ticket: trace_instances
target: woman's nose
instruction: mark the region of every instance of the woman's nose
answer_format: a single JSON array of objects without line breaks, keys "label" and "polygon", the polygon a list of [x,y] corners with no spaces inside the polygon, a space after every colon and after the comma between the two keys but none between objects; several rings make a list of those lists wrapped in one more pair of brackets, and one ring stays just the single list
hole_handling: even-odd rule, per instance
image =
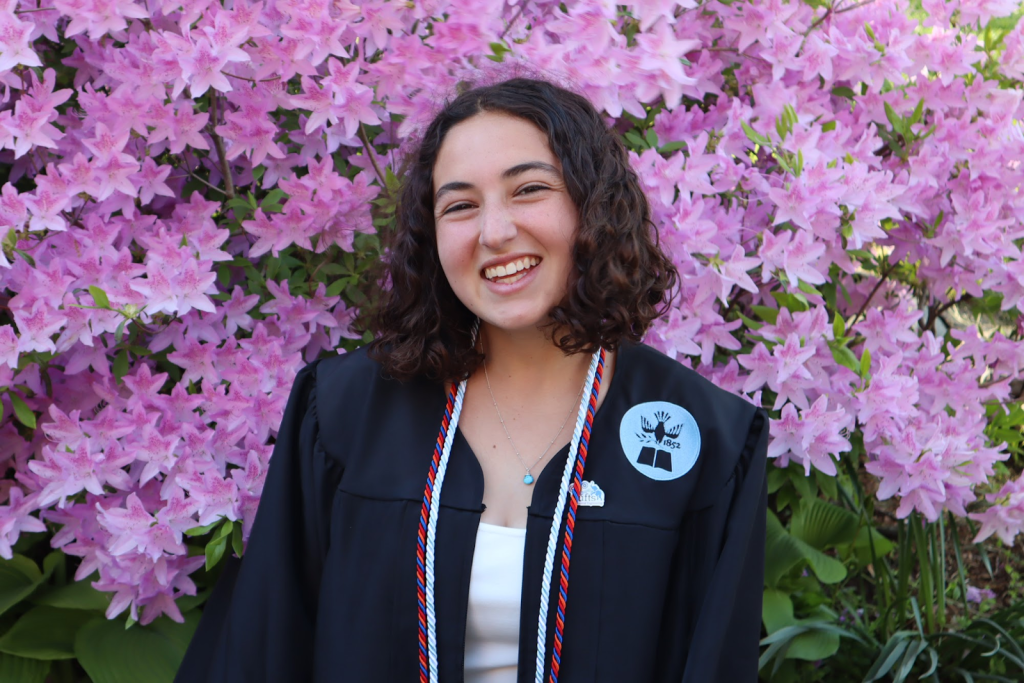
[{"label": "woman's nose", "polygon": [[504,206],[485,207],[480,214],[480,230],[479,243],[491,250],[498,250],[505,244],[516,236],[517,230],[515,223],[509,211]]}]

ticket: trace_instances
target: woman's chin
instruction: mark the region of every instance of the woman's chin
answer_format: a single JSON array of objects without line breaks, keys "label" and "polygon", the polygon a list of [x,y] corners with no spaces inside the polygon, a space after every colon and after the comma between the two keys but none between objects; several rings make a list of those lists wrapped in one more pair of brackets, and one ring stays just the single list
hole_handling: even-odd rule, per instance
[{"label": "woman's chin", "polygon": [[502,313],[495,313],[482,312],[478,314],[483,324],[503,333],[520,335],[525,334],[531,334],[544,335],[545,325],[550,321],[546,309],[542,312]]}]

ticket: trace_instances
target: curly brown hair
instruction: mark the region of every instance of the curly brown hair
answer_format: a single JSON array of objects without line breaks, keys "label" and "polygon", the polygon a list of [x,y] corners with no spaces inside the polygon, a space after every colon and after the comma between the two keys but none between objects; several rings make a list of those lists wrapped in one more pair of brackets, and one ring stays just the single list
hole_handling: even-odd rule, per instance
[{"label": "curly brown hair", "polygon": [[659,247],[648,203],[619,136],[608,128],[588,99],[546,81],[529,78],[515,78],[466,91],[445,105],[427,128],[417,150],[413,153],[400,195],[395,229],[385,237],[386,255],[374,284],[382,285],[377,305],[363,317],[363,326],[375,334],[368,350],[389,376],[402,380],[423,376],[436,380],[463,379],[478,367],[484,356],[473,347],[472,332],[475,316],[459,301],[444,275],[438,255],[434,219],[433,168],[446,135],[455,125],[485,111],[503,113],[532,123],[546,134],[553,154],[560,160],[567,191],[578,211],[578,226],[572,253],[573,265],[564,299],[549,312],[553,343],[567,354],[595,351],[600,345],[612,351],[624,341],[639,342],[653,320],[665,313],[675,292],[679,273]]}]

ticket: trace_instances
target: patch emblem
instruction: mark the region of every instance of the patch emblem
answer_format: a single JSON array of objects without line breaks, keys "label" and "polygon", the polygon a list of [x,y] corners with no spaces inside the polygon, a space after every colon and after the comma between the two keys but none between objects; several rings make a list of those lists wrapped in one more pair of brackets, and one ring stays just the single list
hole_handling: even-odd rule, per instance
[{"label": "patch emblem", "polygon": [[605,494],[598,484],[591,481],[583,480],[579,501],[579,506],[593,506],[602,507],[605,503]]},{"label": "patch emblem", "polygon": [[680,406],[666,402],[657,401],[635,405],[626,412],[620,424],[620,441],[626,457],[637,470],[649,478],[660,481],[672,480],[684,475],[693,467],[699,455],[701,443],[699,428],[691,413]]}]

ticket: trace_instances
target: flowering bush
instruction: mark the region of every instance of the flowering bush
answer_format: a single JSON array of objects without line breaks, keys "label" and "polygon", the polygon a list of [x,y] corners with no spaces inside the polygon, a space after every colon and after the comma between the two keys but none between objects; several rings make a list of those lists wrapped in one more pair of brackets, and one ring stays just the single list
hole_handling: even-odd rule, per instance
[{"label": "flowering bush", "polygon": [[164,614],[181,621],[178,599],[197,593],[191,574],[243,548],[261,491],[276,429],[295,373],[307,360],[365,342],[351,330],[352,313],[365,302],[360,276],[379,254],[376,232],[390,225],[408,141],[462,82],[536,71],[581,91],[621,130],[649,196],[661,240],[684,276],[677,307],[650,333],[648,342],[773,413],[771,455],[779,465],[860,479],[861,467],[877,481],[877,499],[899,501],[894,514],[936,520],[946,511],[981,522],[978,541],[994,533],[1009,544],[1024,528],[1024,485],[1000,463],[1019,450],[1022,413],[1012,384],[1024,362],[1019,306],[1024,296],[1021,99],[1024,74],[1024,25],[1003,17],[1018,9],[1011,0],[834,1],[642,0],[617,4],[598,0],[420,1],[5,0],[0,10],[0,161],[8,172],[0,197],[0,380],[1,398],[0,556],[10,558],[22,532],[47,532],[50,545],[80,560],[74,577],[113,594],[106,616],[128,613],[145,624]]}]

